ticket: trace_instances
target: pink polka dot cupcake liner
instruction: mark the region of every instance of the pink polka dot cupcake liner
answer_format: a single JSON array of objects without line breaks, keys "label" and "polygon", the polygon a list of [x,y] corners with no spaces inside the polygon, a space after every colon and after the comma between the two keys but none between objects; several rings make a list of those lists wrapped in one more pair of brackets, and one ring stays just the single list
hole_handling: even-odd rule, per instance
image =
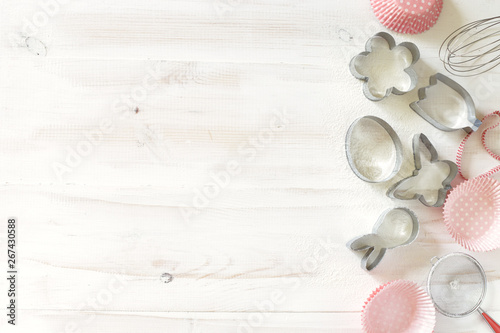
[{"label": "pink polka dot cupcake liner", "polygon": [[362,313],[362,321],[363,331],[369,333],[420,333],[433,332],[436,320],[435,313],[435,309],[431,299],[425,291],[415,283],[411,281],[401,280],[395,280],[379,287],[371,294],[365,303]]},{"label": "pink polka dot cupcake liner", "polygon": [[449,193],[443,208],[443,214],[445,223],[448,230],[456,242],[468,250],[479,252],[490,251],[500,247],[500,182],[494,179],[487,177],[478,177],[466,181],[460,184]]},{"label": "pink polka dot cupcake liner", "polygon": [[437,21],[443,6],[443,0],[370,0],[374,12],[379,21],[387,28],[400,33],[413,34],[421,33],[431,28]]}]

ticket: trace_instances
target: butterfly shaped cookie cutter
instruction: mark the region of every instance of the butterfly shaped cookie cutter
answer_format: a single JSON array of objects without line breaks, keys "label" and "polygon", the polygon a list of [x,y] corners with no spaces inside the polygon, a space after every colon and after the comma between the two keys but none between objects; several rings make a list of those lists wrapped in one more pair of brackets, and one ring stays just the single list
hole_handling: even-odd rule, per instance
[{"label": "butterfly shaped cookie cutter", "polygon": [[387,250],[402,246],[408,245],[414,241],[417,237],[419,232],[419,224],[418,219],[414,212],[404,207],[388,209],[381,214],[374,226],[371,234],[364,235],[353,239],[347,243],[347,247],[354,251],[358,251],[367,250],[361,261],[361,267],[366,270],[369,271],[376,267],[382,260]]},{"label": "butterfly shaped cookie cutter", "polygon": [[[410,42],[404,42],[396,45],[395,39],[389,34],[384,32],[380,32],[369,38],[365,45],[365,51],[360,53],[351,59],[349,66],[350,71],[353,76],[358,79],[364,81],[363,90],[365,97],[372,101],[379,101],[387,97],[391,94],[402,95],[414,89],[416,86],[418,78],[413,66],[420,58],[420,53],[418,47],[414,44]],[[409,87],[405,90],[400,90],[393,86],[385,90],[385,95],[381,96],[374,95],[370,90],[368,82],[371,78],[359,72],[357,65],[357,61],[362,57],[367,57],[373,50],[372,43],[376,38],[381,38],[385,40],[388,46],[389,50],[393,50],[395,48],[400,46],[405,48],[410,52],[411,60],[407,66],[407,67],[402,70],[409,76],[410,82]]]},{"label": "butterfly shaped cookie cutter", "polygon": [[[414,170],[412,176],[403,179],[390,187],[387,192],[387,196],[393,199],[408,200],[418,200],[427,207],[439,207],[443,206],[447,193],[452,188],[451,183],[458,173],[458,167],[454,162],[447,160],[439,160],[437,151],[428,138],[423,133],[414,135],[413,140],[413,152],[415,169]],[[415,193],[411,196],[407,196],[399,194],[400,188],[408,182],[418,176],[422,168],[422,163],[420,155],[421,143],[430,152],[430,163],[444,163],[448,165],[449,169],[449,175],[442,181],[441,186],[442,186],[438,191],[436,202],[432,204],[427,201],[422,193]]]},{"label": "butterfly shaped cookie cutter", "polygon": [[[474,102],[468,91],[455,81],[440,73],[437,73],[430,77],[428,86],[420,88],[418,91],[419,100],[411,103],[410,106],[415,112],[432,125],[437,128],[444,131],[454,131],[462,128],[465,132],[470,133],[477,130],[481,123],[481,121],[476,118],[476,111]],[[430,115],[418,104],[422,101],[427,99],[426,91],[436,85],[437,85],[438,81],[444,84],[459,94],[464,101],[467,109],[467,115],[466,115],[469,125],[461,128],[455,128],[447,126]]]}]

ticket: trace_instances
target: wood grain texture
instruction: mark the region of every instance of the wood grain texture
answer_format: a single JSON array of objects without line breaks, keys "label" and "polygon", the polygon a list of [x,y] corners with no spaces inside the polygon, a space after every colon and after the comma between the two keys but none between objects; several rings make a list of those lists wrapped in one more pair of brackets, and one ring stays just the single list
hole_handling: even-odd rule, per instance
[{"label": "wood grain texture", "polygon": [[[416,91],[372,104],[362,95],[361,83],[350,75],[347,64],[373,33],[384,30],[373,16],[368,1],[225,0],[117,1],[66,1],[42,22],[42,2],[24,0],[13,2],[3,1],[0,16],[0,191],[2,199],[2,218],[19,217],[19,321],[26,331],[35,327],[41,332],[246,332],[245,325],[252,323],[248,332],[360,332],[362,303],[376,286],[395,279],[410,279],[424,286],[432,257],[462,250],[445,231],[440,209],[423,207],[420,203],[393,201],[384,195],[390,184],[365,184],[352,173],[345,158],[344,137],[351,121],[368,113],[383,118],[393,126],[403,140],[405,161],[394,182],[412,174],[411,136],[423,131],[435,145],[442,158],[453,159],[464,132],[442,133],[423,120],[407,106],[418,97]],[[405,206],[415,211],[421,223],[419,237],[412,245],[388,252],[381,264],[370,275],[359,268],[360,256],[344,247],[349,239],[369,232],[381,211],[394,206]],[[470,20],[487,17],[498,4],[488,1],[485,7],[463,0],[448,0],[437,24],[428,32],[416,36],[394,35],[398,41],[413,41],[421,50],[418,87],[426,86],[429,75],[444,70],[436,54],[441,42],[452,31]],[[474,97],[480,116],[493,111],[500,103],[496,89],[499,69],[479,78],[457,79]],[[499,252],[473,254],[486,267],[490,287],[483,307],[500,317],[500,302],[494,299],[500,288]],[[436,332],[489,332],[478,315],[455,321],[439,315]],[[464,163],[470,175],[495,165],[473,137]],[[170,273],[175,278],[168,285],[159,280],[162,273]],[[492,133],[491,147],[500,150],[498,134]],[[0,228],[1,247],[5,245],[6,229]],[[0,278],[0,292],[6,291],[6,282]],[[29,48],[23,41],[26,36],[33,38]],[[1,320],[0,331],[11,329]]]}]

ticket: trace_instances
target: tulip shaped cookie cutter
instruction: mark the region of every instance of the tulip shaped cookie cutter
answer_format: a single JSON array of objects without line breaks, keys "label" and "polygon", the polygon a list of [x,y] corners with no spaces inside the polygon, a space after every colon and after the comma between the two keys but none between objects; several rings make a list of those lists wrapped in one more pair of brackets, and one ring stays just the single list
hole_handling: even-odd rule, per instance
[{"label": "tulip shaped cookie cutter", "polygon": [[347,247],[354,251],[358,251],[367,250],[361,261],[361,267],[366,270],[369,271],[376,267],[384,257],[387,249],[393,249],[400,246],[404,246],[410,244],[417,238],[419,230],[419,222],[414,212],[406,208],[400,207],[396,208],[388,209],[382,213],[375,224],[371,233],[354,239],[347,243]]},{"label": "tulip shaped cookie cutter", "polygon": [[[365,45],[365,50],[351,59],[349,66],[350,72],[356,78],[365,81],[363,85],[363,92],[366,97],[367,98],[372,101],[379,101],[385,98],[391,94],[401,95],[413,90],[416,86],[418,79],[418,77],[413,67],[420,57],[420,53],[417,46],[410,42],[404,42],[396,45],[394,38],[390,34],[383,32],[379,32],[368,40]],[[410,82],[409,87],[405,90],[400,90],[394,87],[387,88],[384,96],[375,96],[370,90],[368,82],[371,79],[358,71],[356,64],[360,57],[367,57],[373,50],[372,42],[378,38],[382,38],[387,42],[389,50],[393,50],[395,48],[400,46],[406,48],[410,53],[412,58],[407,67],[402,70],[409,76]]]},{"label": "tulip shaped cookie cutter", "polygon": [[[476,131],[481,124],[481,121],[476,118],[476,111],[474,101],[468,92],[458,83],[446,76],[440,73],[437,73],[429,78],[429,86],[423,87],[418,90],[418,94],[419,100],[411,103],[410,106],[415,112],[435,127],[444,131],[453,131],[461,129],[468,133]],[[426,91],[436,85],[437,85],[438,81],[441,82],[458,93],[464,100],[467,110],[467,120],[469,125],[462,128],[453,128],[448,126],[437,120],[433,117],[420,106],[419,103],[427,98]]]},{"label": "tulip shaped cookie cutter", "polygon": [[[441,207],[444,203],[448,191],[452,188],[451,183],[457,174],[458,172],[458,167],[454,162],[447,160],[438,160],[438,154],[435,148],[429,140],[424,134],[420,133],[415,135],[413,139],[413,152],[415,169],[413,172],[412,176],[403,179],[392,186],[391,186],[387,192],[387,196],[394,199],[407,200],[418,200],[427,207]],[[442,181],[441,186],[442,186],[438,191],[436,202],[431,204],[426,200],[425,196],[421,193],[410,192],[410,195],[403,195],[399,194],[400,189],[413,179],[418,176],[422,166],[421,155],[420,157],[421,143],[430,152],[430,163],[444,163],[448,165],[449,169],[449,175]]]}]

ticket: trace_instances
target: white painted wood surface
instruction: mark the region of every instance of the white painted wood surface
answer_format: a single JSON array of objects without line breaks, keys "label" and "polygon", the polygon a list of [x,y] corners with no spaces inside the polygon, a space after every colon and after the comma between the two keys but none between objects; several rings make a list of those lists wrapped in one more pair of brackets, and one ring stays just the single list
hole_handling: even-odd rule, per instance
[{"label": "white painted wood surface", "polygon": [[[421,131],[430,138],[443,158],[452,159],[464,132],[443,133],[428,124],[407,106],[418,97],[415,91],[374,104],[362,96],[361,83],[350,75],[347,64],[351,57],[362,51],[367,37],[384,30],[374,17],[368,1],[228,0],[136,1],[61,1],[59,6],[49,8],[50,16],[42,14],[42,0],[2,1],[0,53],[0,184],[3,220],[15,215],[19,220],[19,327],[7,327],[3,311],[0,332],[315,332],[360,332],[360,314],[364,300],[376,286],[395,279],[410,279],[424,286],[432,257],[463,249],[447,234],[439,208],[427,208],[418,203],[394,201],[384,195],[391,182],[377,185],[363,183],[349,170],[344,151],[344,135],[350,123],[359,116],[371,114],[387,120],[399,134],[405,147],[405,161],[396,181],[412,173],[410,138]],[[384,209],[397,206],[409,207],[418,214],[422,226],[419,237],[411,246],[388,252],[382,263],[370,274],[359,268],[360,256],[345,248],[347,240],[370,231],[375,220]],[[427,85],[428,76],[443,69],[436,52],[449,32],[470,21],[490,16],[500,9],[500,3],[448,0],[436,26],[424,34],[413,36],[393,34],[398,42],[411,41],[420,46],[419,87]],[[499,70],[476,78],[456,79],[473,94],[480,116],[497,109]],[[500,251],[474,254],[488,273],[489,291],[483,307],[500,319]],[[479,315],[453,321],[438,314],[436,332],[489,332]],[[472,142],[466,167],[476,173],[496,164]],[[170,284],[161,283],[160,275],[167,272],[175,278]],[[2,250],[6,247],[6,227],[0,228]],[[77,149],[88,152],[81,159],[69,156]],[[0,291],[5,304],[6,280],[1,278]],[[205,189],[214,195],[204,201],[198,193]],[[215,174],[223,186],[210,187]],[[499,150],[498,134],[491,144]],[[29,48],[22,41],[30,35]]]}]

